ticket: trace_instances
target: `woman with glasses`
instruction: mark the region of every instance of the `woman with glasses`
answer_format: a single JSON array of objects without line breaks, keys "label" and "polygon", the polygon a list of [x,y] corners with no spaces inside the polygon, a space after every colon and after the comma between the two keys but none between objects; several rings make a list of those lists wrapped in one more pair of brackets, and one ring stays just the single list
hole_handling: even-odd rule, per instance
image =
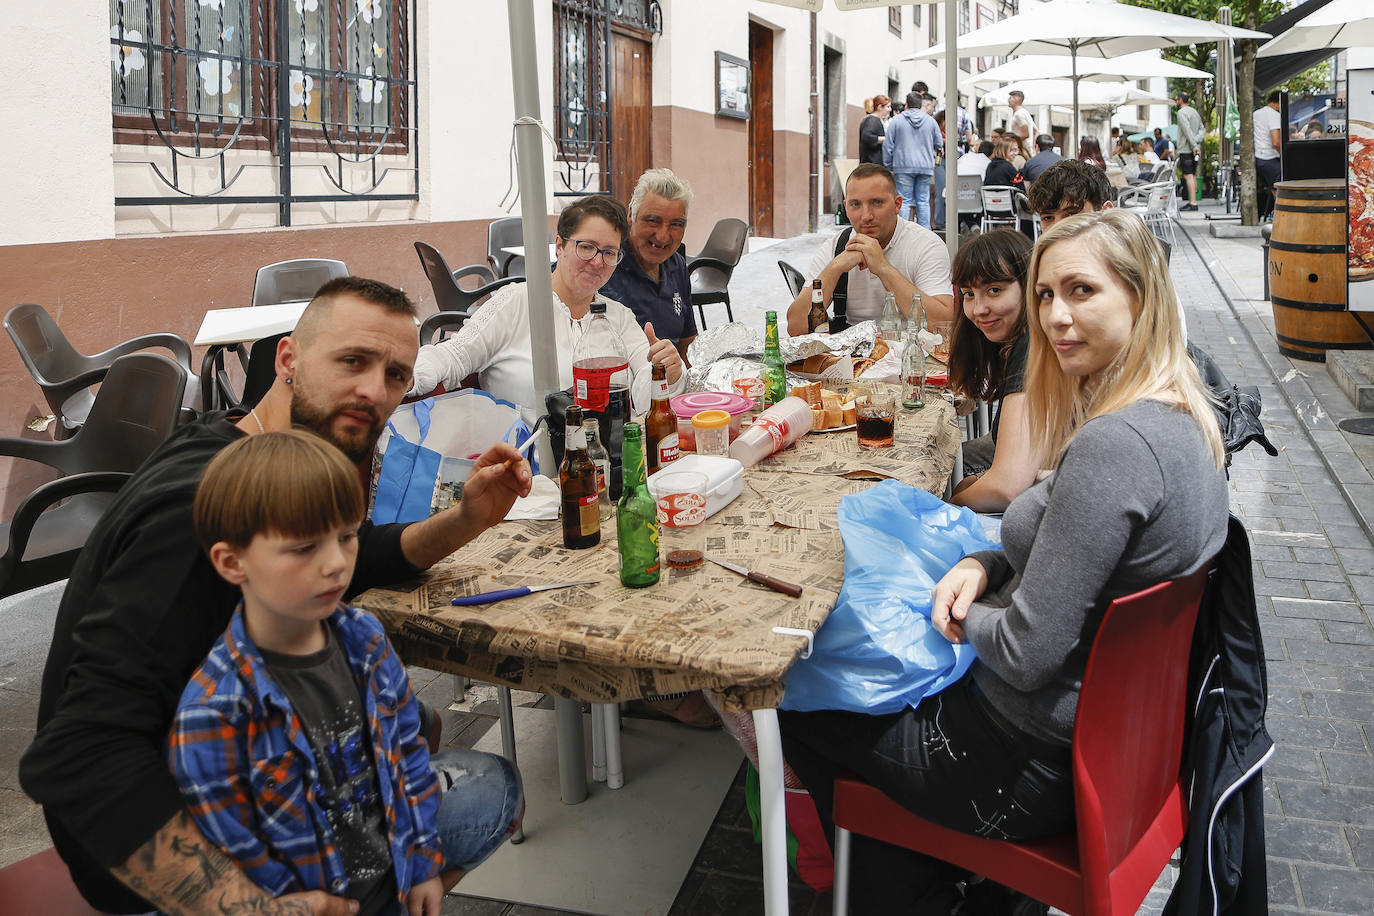
[{"label": "woman with glasses", "polygon": [[[652,323],[641,329],[630,309],[597,293],[614,272],[622,253],[622,243],[630,227],[624,204],[607,196],[595,195],[578,200],[560,213],[556,235],[557,263],[552,279],[559,385],[572,386],[572,351],[590,321],[590,306],[598,297],[607,304],[606,317],[622,339],[629,355],[634,411],[643,412],[650,408],[651,362],[666,364],[670,392],[679,393],[683,383],[681,358],[671,340],[659,340],[652,332]],[[528,287],[523,282],[500,289],[450,339],[421,347],[416,360],[411,394],[427,394],[442,384],[449,389],[457,388],[468,375],[476,373],[482,390],[542,414],[545,406],[536,400],[528,317]]]}]

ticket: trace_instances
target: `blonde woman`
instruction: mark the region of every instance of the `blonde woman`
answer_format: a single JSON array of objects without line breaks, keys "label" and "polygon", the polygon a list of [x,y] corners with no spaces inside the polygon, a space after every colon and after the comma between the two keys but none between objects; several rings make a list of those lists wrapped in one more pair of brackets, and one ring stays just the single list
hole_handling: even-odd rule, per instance
[{"label": "blonde woman", "polygon": [[[1054,470],[1015,499],[1003,515],[1003,550],[977,553],[959,562],[934,588],[931,622],[951,642],[970,642],[979,657],[965,677],[911,710],[883,717],[835,713],[782,714],[785,757],[812,793],[823,818],[831,809],[834,776],[851,769],[917,814],[950,828],[1011,839],[1048,837],[1074,830],[1071,740],[1081,678],[1104,610],[1113,599],[1198,570],[1223,547],[1228,507],[1221,438],[1209,399],[1187,353],[1177,303],[1161,249],[1139,218],[1111,208],[1058,221],[1037,244],[1029,272],[1027,310],[1031,336],[1026,395],[1031,441]],[[861,852],[855,836],[854,875],[850,904],[863,912],[949,912],[959,874],[940,861],[869,840]],[[988,898],[968,907],[975,912],[1034,912],[1035,902],[984,881],[969,888]]]}]

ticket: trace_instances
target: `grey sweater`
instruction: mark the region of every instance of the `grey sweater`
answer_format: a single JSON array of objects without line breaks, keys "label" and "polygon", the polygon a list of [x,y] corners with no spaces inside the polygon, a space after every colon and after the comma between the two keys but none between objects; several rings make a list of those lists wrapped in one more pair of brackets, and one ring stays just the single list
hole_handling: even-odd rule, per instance
[{"label": "grey sweater", "polygon": [[1072,441],[1056,471],[1014,500],[1003,515],[1003,550],[973,554],[988,571],[989,587],[968,612],[964,631],[979,656],[971,674],[989,702],[1007,718],[1032,735],[1063,744],[1070,744],[1079,690],[1092,642],[1105,610],[1113,599],[1194,571],[1220,551],[1226,535],[1228,496],[1223,472],[1216,468],[1202,433],[1190,415],[1157,401],[1144,401],[1086,423]]}]

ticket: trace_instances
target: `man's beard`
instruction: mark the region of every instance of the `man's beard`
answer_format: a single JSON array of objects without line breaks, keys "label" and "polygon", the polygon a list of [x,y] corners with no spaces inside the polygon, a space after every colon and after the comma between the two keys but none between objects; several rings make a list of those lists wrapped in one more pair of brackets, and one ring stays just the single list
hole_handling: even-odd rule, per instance
[{"label": "man's beard", "polygon": [[[383,424],[374,405],[366,403],[346,403],[329,412],[319,411],[310,404],[300,386],[300,379],[296,378],[290,408],[292,425],[312,431],[341,450],[351,462],[358,465],[369,458],[380,434]],[[335,421],[345,410],[368,414],[371,420],[369,428],[342,440],[336,432]]]}]

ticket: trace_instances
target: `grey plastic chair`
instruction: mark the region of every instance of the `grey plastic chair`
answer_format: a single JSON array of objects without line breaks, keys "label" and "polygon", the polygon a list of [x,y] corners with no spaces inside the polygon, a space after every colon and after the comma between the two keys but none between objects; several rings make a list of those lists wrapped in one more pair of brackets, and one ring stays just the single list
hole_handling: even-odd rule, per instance
[{"label": "grey plastic chair", "polygon": [[190,380],[195,377],[191,364],[191,349],[186,340],[172,333],[155,333],[133,338],[95,355],[84,355],[73,347],[60,328],[42,306],[23,303],[11,309],[4,318],[4,325],[28,371],[43,392],[46,401],[57,420],[54,429],[54,438],[60,440],[70,438],[86,421],[95,399],[90,388],[104,379],[111,365],[120,357],[150,348],[164,348],[171,352]]},{"label": "grey plastic chair", "polygon": [[[474,264],[452,271],[440,252],[432,246],[422,242],[415,242],[415,248],[432,288],[439,311],[445,313],[470,315],[471,311],[483,300],[502,287],[522,281],[524,277],[508,277],[497,280],[487,266]],[[458,281],[468,277],[476,277],[481,284],[473,289],[464,289]],[[430,342],[422,331],[421,343]]]},{"label": "grey plastic chair", "polygon": [[783,275],[789,291],[794,299],[800,294],[805,285],[805,278],[801,271],[784,261],[778,260],[778,266]]},{"label": "grey plastic chair", "polygon": [[[505,247],[525,246],[522,219],[516,217],[493,220],[488,227],[488,243],[487,260],[497,278],[520,277],[526,276],[526,258],[503,251]],[[552,233],[548,233],[546,242],[551,244],[554,240]]]},{"label": "grey plastic chair", "polygon": [[319,287],[329,280],[348,276],[349,272],[345,262],[334,259],[302,258],[279,262],[259,268],[255,277],[252,301],[253,306],[268,305],[299,301],[307,301],[313,298]]},{"label": "grey plastic chair", "polygon": [[181,366],[164,356],[144,352],[119,357],[109,368],[84,425],[69,440],[54,442],[0,437],[0,456],[38,462],[61,471],[65,476],[36,488],[21,501],[11,520],[0,524],[0,598],[67,577],[92,528],[113,500],[115,492],[176,427],[188,377]]},{"label": "grey plastic chair", "polygon": [[700,330],[705,330],[707,326],[704,316],[704,305],[723,302],[727,310],[727,319],[733,322],[728,286],[733,271],[742,256],[749,232],[748,224],[738,218],[724,218],[715,224],[702,250],[697,255],[687,258],[692,291],[692,304],[698,309]]}]

